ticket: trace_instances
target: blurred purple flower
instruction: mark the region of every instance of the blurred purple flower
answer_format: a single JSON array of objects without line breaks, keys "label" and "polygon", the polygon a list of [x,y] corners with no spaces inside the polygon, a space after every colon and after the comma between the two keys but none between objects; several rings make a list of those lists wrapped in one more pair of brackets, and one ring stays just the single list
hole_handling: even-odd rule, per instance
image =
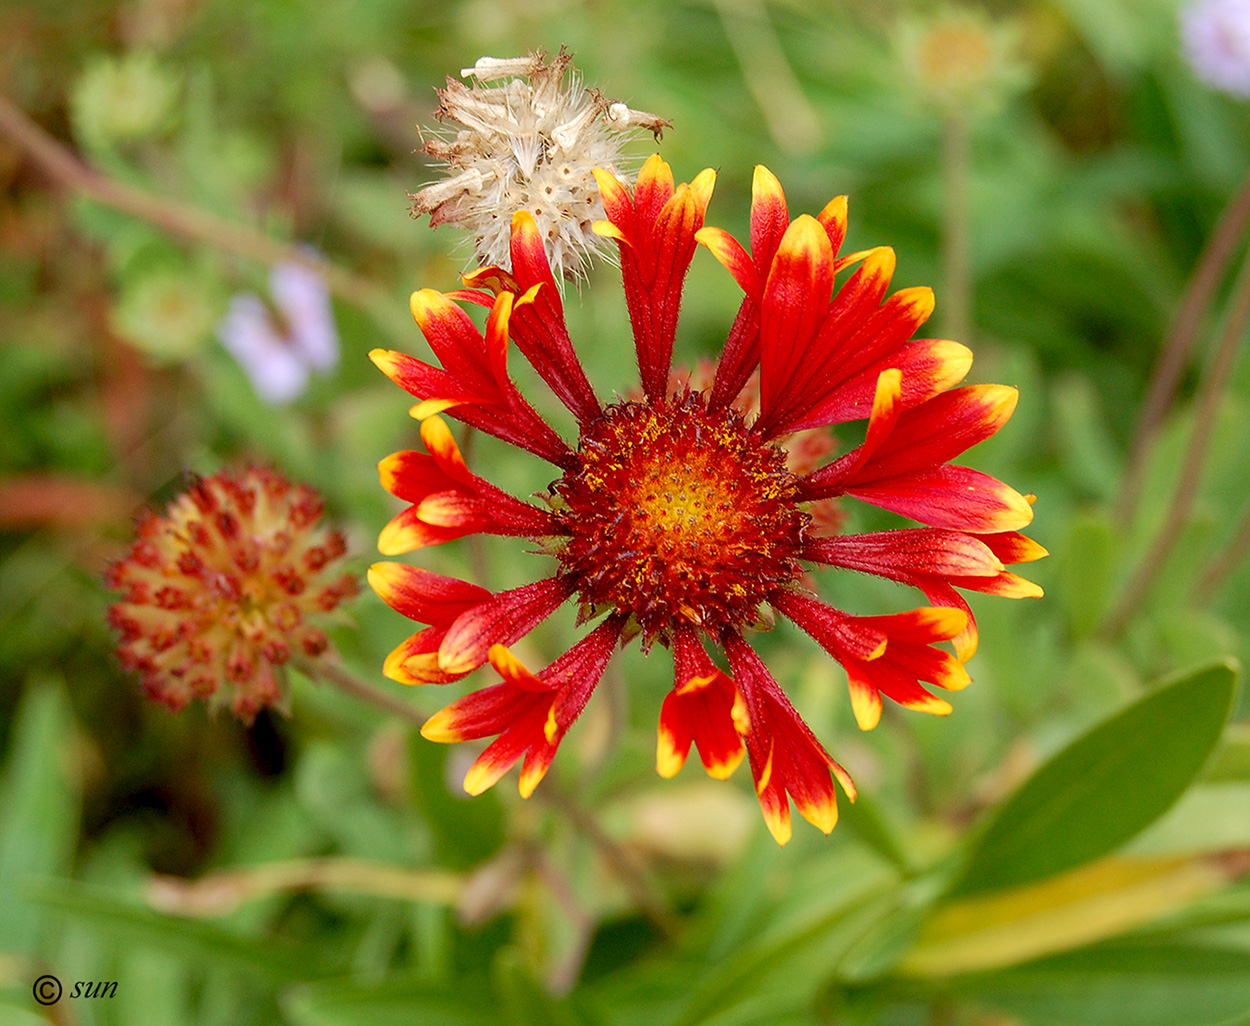
[{"label": "blurred purple flower", "polygon": [[323,279],[317,272],[301,264],[288,262],[273,267],[270,276],[270,289],[277,315],[256,295],[248,293],[237,294],[230,301],[226,315],[218,326],[219,338],[249,376],[258,395],[267,402],[281,405],[297,398],[307,387],[311,371],[326,371],[338,364],[339,342],[328,293]]},{"label": "blurred purple flower", "polygon": [[1198,78],[1219,89],[1243,97],[1250,97],[1250,0],[1200,0],[1181,12],[1181,35],[1185,55]]}]

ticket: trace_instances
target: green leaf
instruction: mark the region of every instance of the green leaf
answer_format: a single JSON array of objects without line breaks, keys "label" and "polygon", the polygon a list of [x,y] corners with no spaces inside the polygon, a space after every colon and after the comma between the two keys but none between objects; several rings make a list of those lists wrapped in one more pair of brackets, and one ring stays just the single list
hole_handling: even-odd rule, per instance
[{"label": "green leaf", "polygon": [[1114,487],[1120,476],[1120,462],[1115,445],[1105,427],[1100,397],[1093,382],[1086,376],[1071,374],[1060,380],[1052,390],[1052,405],[1055,429],[1059,437],[1059,449],[1064,469],[1080,490],[1099,500],[1111,500]]},{"label": "green leaf", "polygon": [[255,938],[240,936],[213,924],[163,915],[131,901],[120,899],[101,888],[66,880],[38,882],[27,887],[25,893],[30,900],[48,908],[62,911],[81,924],[106,931],[110,937],[124,936],[136,942],[201,963],[212,964],[237,971],[272,984],[315,980],[341,972],[342,968],[332,964],[316,949],[271,937]]},{"label": "green leaf", "polygon": [[353,983],[335,982],[301,988],[289,995],[282,1005],[290,1021],[298,1026],[411,1026],[498,1026],[502,1021],[488,987],[482,980],[461,979],[456,988],[437,987],[422,979],[393,979],[376,987]]},{"label": "green leaf", "polygon": [[0,951],[35,953],[45,929],[42,911],[20,895],[24,884],[30,877],[69,870],[77,837],[80,797],[70,758],[72,715],[64,689],[59,685],[33,686],[25,694],[18,709],[12,747],[0,803],[0,894],[4,894],[4,911],[0,918]]},{"label": "green leaf", "polygon": [[1071,520],[1058,569],[1060,576],[1056,592],[1063,605],[1070,630],[1079,639],[1092,634],[1106,612],[1118,554],[1118,535],[1115,527],[1105,514],[1091,512],[1075,515]]},{"label": "green leaf", "polygon": [[584,1017],[573,1012],[567,1005],[556,1001],[534,977],[529,967],[525,953],[519,948],[509,946],[500,950],[494,959],[493,972],[494,981],[502,1002],[503,1020],[514,1026],[586,1026]]},{"label": "green leaf", "polygon": [[1151,692],[1078,738],[1042,767],[993,813],[973,845],[949,893],[956,895],[992,891],[1041,879],[1087,863],[1117,848],[1162,815],[1183,793],[1217,744],[1231,710],[1237,674],[1236,664],[1230,660],[1189,672]]},{"label": "green leaf", "polygon": [[450,754],[449,746],[431,743],[414,732],[410,749],[415,801],[431,830],[439,864],[452,869],[465,869],[480,863],[499,849],[503,842],[503,814],[499,797],[493,790],[470,801],[462,792],[458,794],[449,787],[446,765]]},{"label": "green leaf", "polygon": [[1250,955],[1239,951],[1164,943],[1155,945],[1111,946],[1076,951],[989,976],[968,978],[956,985],[959,992],[975,994],[977,1000],[1008,1011],[1033,1026],[1217,1026],[1250,1009]]},{"label": "green leaf", "polygon": [[760,1005],[768,1006],[773,1023],[785,1012],[809,1005],[829,966],[839,963],[858,942],[896,912],[900,904],[898,875],[861,849],[850,846],[831,851],[787,880],[794,902],[778,902],[768,920],[760,925],[725,957],[717,960],[681,987],[688,996],[676,1023],[686,1026],[707,1022],[726,1024],[753,1022]]}]

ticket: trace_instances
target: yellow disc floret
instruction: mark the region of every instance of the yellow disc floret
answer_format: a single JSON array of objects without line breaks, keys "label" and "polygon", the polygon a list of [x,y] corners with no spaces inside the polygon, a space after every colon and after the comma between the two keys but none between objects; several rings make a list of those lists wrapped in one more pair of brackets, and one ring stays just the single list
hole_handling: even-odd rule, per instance
[{"label": "yellow disc floret", "polygon": [[625,402],[610,407],[582,436],[578,462],[555,487],[563,501],[559,515],[571,537],[560,554],[566,573],[573,574],[586,607],[612,606],[635,617],[648,641],[668,634],[683,622],[714,632],[756,621],[759,607],[769,593],[793,581],[799,571],[796,556],[808,518],[794,503],[795,479],[785,466],[785,454],[755,437],[735,410],[709,410],[699,393],[688,393],[655,403]]}]

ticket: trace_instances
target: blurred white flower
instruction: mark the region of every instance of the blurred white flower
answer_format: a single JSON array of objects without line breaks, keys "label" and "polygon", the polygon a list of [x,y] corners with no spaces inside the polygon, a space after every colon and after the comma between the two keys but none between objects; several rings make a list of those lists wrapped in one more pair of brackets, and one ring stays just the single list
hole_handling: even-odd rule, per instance
[{"label": "blurred white flower", "polygon": [[273,267],[270,276],[270,288],[275,310],[252,293],[234,295],[218,328],[218,337],[247,373],[257,394],[268,403],[281,404],[294,400],[306,389],[312,371],[328,371],[338,363],[339,343],[328,293],[323,278],[305,265],[289,262]]},{"label": "blurred white flower", "polygon": [[1250,0],[1201,0],[1181,11],[1181,36],[1185,55],[1197,77],[1214,87],[1238,96],[1250,98]]}]

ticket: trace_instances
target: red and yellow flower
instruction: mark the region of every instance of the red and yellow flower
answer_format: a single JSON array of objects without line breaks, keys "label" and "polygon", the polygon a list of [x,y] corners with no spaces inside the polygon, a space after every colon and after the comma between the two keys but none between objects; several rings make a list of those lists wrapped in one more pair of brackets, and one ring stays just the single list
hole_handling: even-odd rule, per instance
[{"label": "red and yellow flower", "polygon": [[[705,170],[689,184],[676,184],[667,163],[652,156],[631,192],[608,173],[597,176],[606,217],[595,230],[617,242],[641,381],[639,397],[603,405],[589,385],[565,326],[561,298],[533,218],[523,210],[512,219],[511,270],[490,266],[467,276],[463,291],[414,293],[412,311],[441,367],[392,351],[374,351],[374,363],[414,396],[427,452],[400,452],[381,462],[382,483],[409,505],[381,532],[380,549],[390,556],[477,532],[535,539],[555,559],[551,573],[534,583],[498,594],[403,564],[379,563],[369,572],[372,585],[394,609],[428,626],[397,647],[384,672],[403,683],[445,683],[489,662],[503,680],[449,705],[427,723],[425,736],[441,741],[496,737],[467,775],[465,789],[478,794],[523,758],[520,792],[530,794],[595,687],[615,646],[637,634],[645,651],[657,643],[673,651],[676,683],[661,708],[657,768],[666,777],[677,773],[694,745],[710,775],[726,778],[746,754],[768,827],[781,844],[790,837],[790,804],[825,833],[837,822],[836,780],[853,799],[854,784],[809,730],[747,639],[771,610],[793,621],[846,668],[859,726],[874,727],[885,696],[904,706],[940,714],[951,710],[923,684],[953,691],[969,683],[964,664],[976,647],[976,624],[957,588],[1021,598],[1041,591],[1004,568],[1046,554],[1018,531],[1032,521],[1031,499],[985,474],[948,462],[1002,427],[1015,406],[1016,391],[997,385],[956,387],[970,369],[971,353],[955,341],[912,338],[934,308],[931,290],[913,287],[887,295],[896,260],[888,247],[838,256],[846,229],[846,199],[836,198],[817,216],[790,217],[780,183],[762,166],[754,178],[749,250],[722,230],[703,226],[715,175]],[[684,279],[699,243],[728,268],[745,294],[709,388],[673,387],[672,356]],[[541,506],[508,495],[469,471],[440,412],[553,463],[560,474]],[[865,572],[919,588],[933,605],[885,616],[854,616],[821,602],[805,588],[808,563]],[[531,674],[507,649],[570,598],[594,630],[546,669]],[[506,368],[509,343],[515,345],[578,421],[576,447],[563,440],[519,394]],[[811,511],[846,495],[924,525],[855,536],[814,530]],[[864,443],[832,460],[827,445],[795,458],[787,447],[810,432],[866,419]],[[464,303],[488,309],[484,333],[467,315]],[[723,652],[728,667],[718,668],[707,648]]]}]

